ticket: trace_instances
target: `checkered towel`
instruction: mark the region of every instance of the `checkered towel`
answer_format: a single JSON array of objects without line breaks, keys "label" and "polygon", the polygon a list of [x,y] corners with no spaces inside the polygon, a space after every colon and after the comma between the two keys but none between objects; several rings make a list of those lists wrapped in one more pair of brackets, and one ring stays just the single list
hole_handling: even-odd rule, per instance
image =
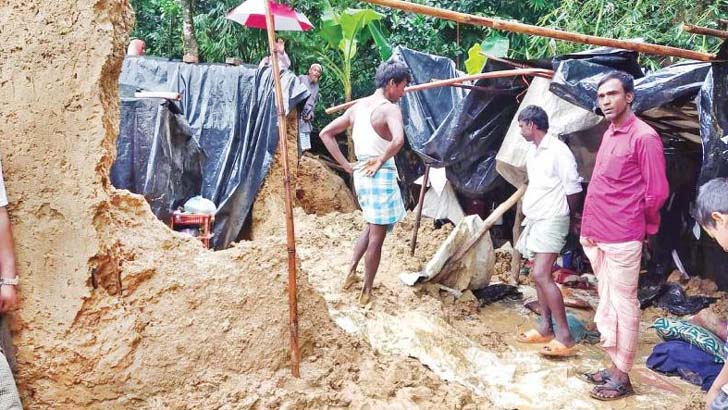
[{"label": "checkered towel", "polygon": [[406,213],[397,180],[398,174],[393,159],[389,159],[373,176],[368,177],[363,174],[366,160],[360,160],[355,167],[354,174],[354,183],[359,203],[363,212],[364,219],[369,223],[380,225],[391,225],[402,219]]},{"label": "checkered towel", "polygon": [[22,406],[14,380],[14,378],[4,354],[0,353],[0,409],[5,410],[22,410]]}]

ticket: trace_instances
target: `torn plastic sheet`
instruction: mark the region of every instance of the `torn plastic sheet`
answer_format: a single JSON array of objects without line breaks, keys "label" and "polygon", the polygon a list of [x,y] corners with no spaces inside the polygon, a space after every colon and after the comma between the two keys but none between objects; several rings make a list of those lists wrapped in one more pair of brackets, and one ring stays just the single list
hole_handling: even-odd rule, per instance
[{"label": "torn plastic sheet", "polygon": [[[179,92],[182,96],[181,109],[195,137],[199,142],[206,156],[202,172],[201,196],[213,201],[218,206],[214,228],[213,245],[218,249],[226,247],[230,242],[237,239],[254,200],[270,168],[278,142],[278,135],[272,72],[270,68],[259,69],[246,66],[232,66],[217,64],[187,64],[152,58],[127,57],[124,61],[120,78],[120,87],[124,96],[138,89]],[[286,112],[308,96],[308,89],[289,71],[283,71],[281,80],[284,97],[284,108]],[[122,123],[122,134],[128,126]]]},{"label": "torn plastic sheet", "polygon": [[143,195],[149,203],[152,211],[160,220],[167,222],[174,210],[188,199],[198,194],[201,190],[203,154],[185,119],[174,102],[156,98],[123,98],[121,102],[121,131],[117,141],[116,159],[112,166],[110,176],[112,184],[117,188]]},{"label": "torn plastic sheet", "polygon": [[444,275],[442,271],[445,265],[452,257],[482,226],[483,222],[478,215],[471,215],[464,218],[448,236],[422,271],[411,273],[402,273],[399,277],[402,282],[410,286],[423,281],[431,281],[461,291],[468,289],[480,289],[485,287],[489,284],[495,262],[495,255],[492,242],[488,232],[456,263],[456,268]]},{"label": "torn plastic sheet", "polygon": [[[424,161],[438,168],[445,166],[425,154],[424,145],[449,114],[467,95],[467,91],[458,87],[437,87],[432,89],[407,93],[402,98],[399,104],[402,111],[404,123],[404,129],[407,141],[405,148],[395,158],[403,185],[408,186],[424,173]],[[465,74],[456,69],[453,61],[444,57],[423,53],[403,47],[395,47],[392,58],[405,63],[409,69],[413,78],[412,84],[425,84],[432,81],[459,77]]]},{"label": "torn plastic sheet", "polygon": [[[466,98],[453,108],[445,120],[425,145],[425,154],[440,164],[447,166],[447,176],[458,192],[471,196],[480,196],[497,187],[499,176],[495,169],[495,158],[518,106],[516,96],[527,87],[527,83],[520,77],[505,77],[501,78],[478,80],[477,86],[507,91],[495,93],[485,92],[475,89],[468,94]],[[498,61],[488,60],[482,72],[509,70],[513,67]]]}]

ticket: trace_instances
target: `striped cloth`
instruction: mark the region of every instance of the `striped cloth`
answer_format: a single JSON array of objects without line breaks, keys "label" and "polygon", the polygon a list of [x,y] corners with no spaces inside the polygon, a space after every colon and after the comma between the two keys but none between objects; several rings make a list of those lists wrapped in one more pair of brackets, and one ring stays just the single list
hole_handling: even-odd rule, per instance
[{"label": "striped cloth", "polygon": [[[9,329],[7,319],[4,315],[0,315],[0,410],[22,410],[22,406],[14,379],[12,368],[10,363],[15,364],[15,358]],[[7,356],[8,353],[12,356]]]},{"label": "striped cloth", "polygon": [[406,213],[398,183],[398,173],[393,159],[388,160],[372,177],[364,176],[364,167],[367,159],[361,159],[354,168],[354,183],[357,196],[365,220],[369,223],[379,225],[391,225],[404,218]]},{"label": "striped cloth", "polygon": [[616,367],[623,372],[629,372],[633,365],[638,345],[640,314],[640,305],[637,297],[638,281],[642,249],[642,243],[638,241],[632,241],[621,243],[605,243],[597,242],[595,246],[588,246],[583,237],[580,241],[598,279],[599,304],[596,311],[594,319],[601,336],[602,345]]}]

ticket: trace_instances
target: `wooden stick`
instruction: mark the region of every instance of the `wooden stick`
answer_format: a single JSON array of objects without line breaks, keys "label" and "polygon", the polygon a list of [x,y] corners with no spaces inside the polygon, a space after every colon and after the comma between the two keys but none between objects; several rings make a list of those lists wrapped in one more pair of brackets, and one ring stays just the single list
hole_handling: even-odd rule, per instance
[{"label": "wooden stick", "polygon": [[500,217],[518,202],[518,201],[525,193],[527,185],[524,184],[510,197],[502,203],[488,216],[479,230],[445,262],[441,271],[429,281],[437,282],[439,277],[445,277],[457,266],[457,262],[484,236]]},{"label": "wooden stick", "polygon": [[721,30],[704,27],[687,24],[682,24],[682,30],[691,33],[710,36],[716,37],[724,39],[728,39],[728,31]]},{"label": "wooden stick", "polygon": [[[478,74],[449,79],[434,81],[427,83],[406,87],[404,92],[410,92],[421,91],[429,89],[457,84],[468,81],[475,81],[483,79],[489,79],[523,75],[536,76],[553,76],[553,70],[538,69],[530,68],[524,69],[504,70]],[[326,114],[331,114],[338,111],[345,110],[357,103],[360,100],[358,99],[329,108],[325,110]]]},{"label": "wooden stick", "polygon": [[496,57],[482,51],[479,51],[479,54],[489,59],[507,64],[512,66],[516,68],[534,68],[527,65],[519,63],[514,62],[507,59]]},{"label": "wooden stick", "polygon": [[286,210],[287,245],[288,255],[288,287],[290,346],[292,364],[291,368],[292,376],[300,378],[300,353],[298,339],[296,255],[295,239],[291,189],[288,165],[287,134],[278,58],[274,48],[275,42],[275,29],[269,1],[265,1],[267,33],[273,71],[278,125],[279,147],[283,164]]},{"label": "wooden stick", "polygon": [[430,165],[428,163],[425,167],[425,172],[424,174],[422,187],[419,195],[418,206],[413,234],[411,244],[410,251],[410,255],[413,256],[415,251],[419,227],[421,222],[422,210],[425,194],[429,180]]},{"label": "wooden stick", "polygon": [[544,37],[579,43],[630,50],[648,54],[676,57],[701,61],[709,61],[714,59],[716,55],[667,46],[601,37],[546,28],[520,23],[462,13],[444,9],[417,4],[399,0],[365,0],[366,2],[392,8],[445,19],[465,24],[478,25],[500,30]]},{"label": "wooden stick", "polygon": [[728,19],[718,18],[717,20],[719,24],[724,25],[722,26],[728,27]]},{"label": "wooden stick", "polygon": [[516,244],[520,237],[521,231],[521,224],[523,219],[522,206],[522,200],[519,200],[516,209],[516,216],[512,232],[513,234],[513,239],[511,257],[512,257],[511,264],[511,280],[513,285],[518,286],[519,284],[521,256],[520,252],[516,248]]}]

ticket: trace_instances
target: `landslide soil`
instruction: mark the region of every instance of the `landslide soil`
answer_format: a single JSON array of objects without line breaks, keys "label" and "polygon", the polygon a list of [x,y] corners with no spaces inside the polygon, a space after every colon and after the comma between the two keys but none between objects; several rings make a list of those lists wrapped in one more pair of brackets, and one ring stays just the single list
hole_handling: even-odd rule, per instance
[{"label": "landslide soil", "polygon": [[9,315],[17,353],[17,381],[26,409],[72,408],[101,409],[392,408],[487,408],[487,400],[474,398],[467,389],[441,381],[417,361],[404,357],[381,357],[339,329],[330,321],[325,303],[308,283],[306,269],[299,270],[300,345],[302,349],[301,380],[289,376],[286,252],[283,236],[262,235],[260,240],[215,253],[203,249],[197,241],[172,232],[156,220],[142,198],[111,188],[108,178],[119,122],[117,81],[127,39],[134,22],[127,0],[80,0],[75,2],[9,1],[0,4],[0,135],[0,151],[11,203],[9,208],[16,238],[19,270],[22,280],[20,309]]}]

